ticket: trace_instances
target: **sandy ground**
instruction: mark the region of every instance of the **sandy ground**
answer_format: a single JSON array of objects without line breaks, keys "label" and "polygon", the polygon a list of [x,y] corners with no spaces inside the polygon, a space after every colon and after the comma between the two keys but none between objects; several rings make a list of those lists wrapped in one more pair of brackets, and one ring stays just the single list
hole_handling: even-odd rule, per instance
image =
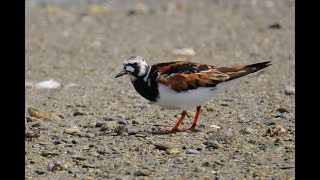
[{"label": "sandy ground", "polygon": [[[26,108],[26,122],[25,159],[26,179],[212,179],[216,178],[227,179],[259,178],[264,179],[291,179],[295,177],[295,94],[285,92],[286,86],[295,86],[295,38],[295,4],[291,1],[171,1],[94,1],[98,3],[52,3],[48,4],[29,0],[26,4],[25,44]],[[222,66],[247,64],[271,60],[273,65],[258,73],[246,77],[238,84],[217,96],[211,101],[205,104],[200,115],[198,131],[193,133],[187,132],[168,135],[155,135],[156,131],[170,129],[176,122],[180,115],[181,111],[167,110],[152,104],[136,93],[128,77],[116,79],[114,77],[122,68],[122,60],[132,55],[140,55],[150,64],[180,59]],[[61,86],[54,89],[38,89],[36,83],[50,79],[57,81]],[[195,55],[176,55],[171,52],[178,48],[193,48]],[[190,126],[195,113],[191,111],[181,126],[185,127]]]}]

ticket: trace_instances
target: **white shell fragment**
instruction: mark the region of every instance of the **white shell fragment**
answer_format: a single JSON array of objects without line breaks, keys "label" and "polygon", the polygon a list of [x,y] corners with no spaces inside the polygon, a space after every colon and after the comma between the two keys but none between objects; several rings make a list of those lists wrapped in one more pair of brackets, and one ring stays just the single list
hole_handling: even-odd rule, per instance
[{"label": "white shell fragment", "polygon": [[193,56],[195,55],[195,51],[191,48],[184,48],[180,49],[175,49],[171,52],[174,54],[179,55],[189,56]]},{"label": "white shell fragment", "polygon": [[56,81],[52,79],[44,81],[42,81],[35,84],[35,87],[39,89],[52,89],[59,88],[61,85]]}]

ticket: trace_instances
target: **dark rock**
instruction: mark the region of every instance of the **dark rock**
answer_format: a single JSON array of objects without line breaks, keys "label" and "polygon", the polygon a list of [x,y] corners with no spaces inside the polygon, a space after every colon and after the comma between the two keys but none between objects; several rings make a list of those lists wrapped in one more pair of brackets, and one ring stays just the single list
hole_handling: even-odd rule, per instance
[{"label": "dark rock", "polygon": [[289,113],[289,111],[287,109],[283,108],[278,108],[276,111],[279,113]]},{"label": "dark rock", "polygon": [[271,29],[281,29],[281,25],[279,23],[276,23],[272,24],[268,26],[270,30]]}]

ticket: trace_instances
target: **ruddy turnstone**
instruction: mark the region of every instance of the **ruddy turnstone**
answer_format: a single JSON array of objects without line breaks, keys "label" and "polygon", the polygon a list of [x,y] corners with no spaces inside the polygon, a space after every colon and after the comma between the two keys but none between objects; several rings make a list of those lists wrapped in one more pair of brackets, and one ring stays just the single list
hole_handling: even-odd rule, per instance
[{"label": "ruddy turnstone", "polygon": [[[155,64],[150,66],[141,56],[132,56],[128,59],[125,59],[123,63],[124,68],[115,78],[125,75],[129,76],[134,87],[139,94],[148,100],[153,102],[158,105],[167,109],[182,109],[182,115],[174,127],[170,130],[164,132],[161,134],[166,134],[175,132],[179,132],[188,130],[195,131],[201,107],[204,103],[212,99],[212,97],[239,81],[239,78],[258,71],[271,65],[269,61],[248,65],[229,67],[222,67],[191,62],[184,61],[168,62]],[[192,126],[184,129],[177,129],[183,120],[188,110],[194,109],[195,107],[197,111]]]}]

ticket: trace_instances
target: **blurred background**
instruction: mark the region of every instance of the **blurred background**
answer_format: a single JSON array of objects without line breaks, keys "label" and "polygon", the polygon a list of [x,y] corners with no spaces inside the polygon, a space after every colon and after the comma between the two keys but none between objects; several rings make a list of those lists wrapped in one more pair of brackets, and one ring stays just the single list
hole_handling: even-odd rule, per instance
[{"label": "blurred background", "polygon": [[[73,177],[132,178],[128,172],[117,167],[128,166],[123,163],[135,159],[134,164],[129,167],[146,167],[148,171],[147,176],[156,177],[170,176],[190,178],[220,176],[230,178],[235,177],[290,178],[294,176],[295,66],[295,1],[291,0],[139,0],[25,0],[25,49],[26,125],[29,135],[42,139],[26,141],[26,177],[66,178]],[[141,56],[150,64],[179,60],[184,60],[221,66],[241,65],[271,60],[273,65],[256,74],[219,96],[204,107],[201,121],[203,132],[192,135],[176,135],[164,137],[152,136],[145,132],[158,127],[168,129],[173,125],[180,112],[165,110],[150,104],[137,93],[127,77],[115,79],[115,75],[122,69],[122,61],[133,55]],[[182,147],[203,149],[198,158],[188,157],[190,166],[186,165],[184,155],[169,157],[164,155],[154,156],[149,154],[140,157],[138,153],[149,151],[155,154],[154,147],[143,142],[160,141],[174,142],[183,151]],[[148,134],[140,137],[105,136],[95,124],[103,118],[120,119],[126,122],[129,130]],[[215,124],[234,133],[236,140],[223,145],[229,150],[222,148],[212,151],[202,147],[206,133],[211,132],[211,124]],[[264,138],[265,133],[280,124],[287,131],[280,144],[277,136]],[[121,154],[101,153],[98,159],[87,151],[94,149],[97,153],[99,148],[116,151]],[[48,115],[52,118],[63,119],[58,121],[42,121],[38,114],[54,113],[60,117]],[[224,165],[216,165],[213,173],[211,162],[207,163],[209,167],[203,167],[203,160],[213,158]],[[237,133],[248,126],[254,129],[254,133],[242,134]],[[80,164],[74,154],[87,157],[84,161],[87,165]],[[70,127],[84,136],[69,135]],[[175,164],[176,170],[170,171],[162,168]],[[44,151],[56,152],[48,155],[40,155]],[[192,116],[184,123],[191,123]],[[128,157],[123,156],[122,151],[126,152]],[[138,125],[134,125],[133,120],[138,121]],[[198,166],[202,167],[197,170],[193,168]],[[94,144],[85,149],[88,144]],[[133,150],[142,147],[146,149]],[[77,153],[64,153],[73,151]],[[151,164],[155,161],[160,163]]]}]

